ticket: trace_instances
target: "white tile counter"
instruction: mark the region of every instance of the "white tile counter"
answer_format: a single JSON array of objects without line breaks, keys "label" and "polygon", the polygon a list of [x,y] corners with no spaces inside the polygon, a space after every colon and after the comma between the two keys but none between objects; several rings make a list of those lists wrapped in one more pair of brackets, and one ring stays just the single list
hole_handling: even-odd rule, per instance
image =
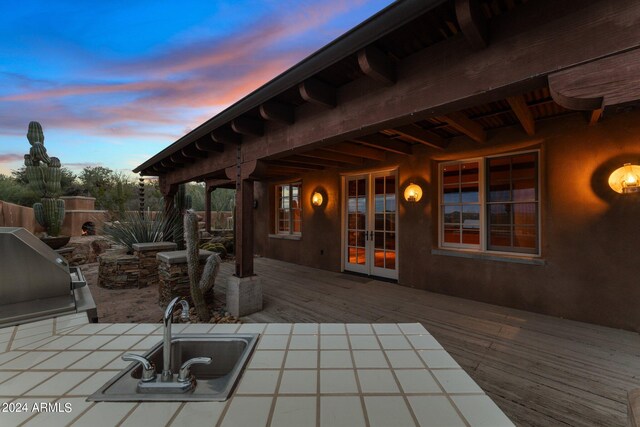
[{"label": "white tile counter", "polygon": [[119,360],[125,352],[144,353],[163,338],[161,325],[139,324],[87,324],[86,316],[80,314],[0,329],[0,426],[28,425],[49,427],[69,425],[97,427],[101,426],[180,425],[234,427],[257,426],[346,426],[396,427],[407,426],[513,426],[511,422],[420,324],[273,324],[173,325],[173,333],[221,333],[256,332],[262,335],[231,399],[225,402],[170,403],[92,403],[84,400],[130,363]]}]

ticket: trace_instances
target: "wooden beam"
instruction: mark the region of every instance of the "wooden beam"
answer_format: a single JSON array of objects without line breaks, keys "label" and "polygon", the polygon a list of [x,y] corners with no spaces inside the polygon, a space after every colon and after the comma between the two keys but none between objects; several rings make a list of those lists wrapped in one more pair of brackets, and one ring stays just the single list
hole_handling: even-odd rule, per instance
[{"label": "wooden beam", "polygon": [[590,126],[595,125],[599,121],[602,116],[604,110],[601,107],[600,109],[592,110],[589,115],[589,124]]},{"label": "wooden beam", "polygon": [[194,143],[194,145],[190,146],[188,146],[182,149],[181,152],[184,157],[195,159],[202,158],[206,158],[208,155],[206,151],[202,151],[197,148]]},{"label": "wooden beam", "polygon": [[401,141],[378,134],[373,134],[367,136],[353,139],[357,142],[366,146],[380,149],[398,154],[407,155],[412,154],[412,150],[410,145]]},{"label": "wooden beam", "polygon": [[507,101],[516,116],[520,122],[523,128],[528,135],[533,136],[535,133],[535,120],[529,108],[525,99],[521,94],[517,96],[507,97]]},{"label": "wooden beam", "polygon": [[176,165],[168,159],[165,160],[163,160],[160,162],[161,166],[169,170],[174,170]]},{"label": "wooden beam", "polygon": [[458,112],[454,112],[445,116],[437,117],[437,120],[444,121],[452,127],[462,133],[466,135],[475,141],[482,143],[486,141],[486,133],[484,129],[481,125],[470,119],[462,113]]},{"label": "wooden beam", "polygon": [[324,147],[323,150],[338,153],[343,153],[349,155],[361,157],[367,159],[379,161],[384,161],[386,157],[384,150],[349,142],[342,142],[340,143]]},{"label": "wooden beam", "polygon": [[479,1],[475,0],[456,0],[455,4],[457,20],[463,34],[473,49],[478,50],[488,47],[489,37],[488,25],[480,7]]},{"label": "wooden beam", "polygon": [[294,107],[290,105],[274,101],[270,101],[260,105],[259,110],[261,117],[266,120],[274,121],[279,122],[285,124],[293,124],[295,120],[294,113]]},{"label": "wooden beam", "polygon": [[224,152],[224,145],[222,144],[211,141],[209,140],[201,139],[196,141],[194,145],[198,151],[205,153],[210,152]]},{"label": "wooden beam", "polygon": [[373,79],[387,85],[393,85],[396,81],[396,71],[395,63],[385,54],[374,46],[371,45],[361,50],[358,54],[358,63],[363,73]]},{"label": "wooden beam", "polygon": [[443,150],[449,145],[449,141],[433,133],[415,125],[406,125],[408,126],[399,127],[392,129],[392,131],[403,137],[430,147]]},{"label": "wooden beam", "polygon": [[243,117],[238,117],[231,122],[231,127],[233,131],[241,135],[260,136],[264,135],[264,124],[259,120]]},{"label": "wooden beam", "polygon": [[362,158],[345,154],[319,149],[305,152],[299,153],[298,156],[328,160],[334,160],[343,163],[353,165],[362,165],[363,163]]},{"label": "wooden beam", "polygon": [[337,104],[336,97],[336,88],[314,78],[311,78],[299,84],[299,91],[301,96],[305,101],[333,109]]},{"label": "wooden beam", "polygon": [[601,109],[607,106],[626,103],[640,99],[640,47],[631,50],[554,73],[550,74],[548,78],[550,92],[554,100],[562,106],[569,109],[591,111]]}]

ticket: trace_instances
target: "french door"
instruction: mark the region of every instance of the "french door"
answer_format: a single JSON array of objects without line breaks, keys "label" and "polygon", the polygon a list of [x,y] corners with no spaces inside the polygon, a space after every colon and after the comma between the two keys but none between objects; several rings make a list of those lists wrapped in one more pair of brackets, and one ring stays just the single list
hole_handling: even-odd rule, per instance
[{"label": "french door", "polygon": [[397,253],[397,180],[396,171],[361,174],[345,177],[345,239],[344,262],[345,270],[370,275],[393,279],[397,279],[398,258]]}]

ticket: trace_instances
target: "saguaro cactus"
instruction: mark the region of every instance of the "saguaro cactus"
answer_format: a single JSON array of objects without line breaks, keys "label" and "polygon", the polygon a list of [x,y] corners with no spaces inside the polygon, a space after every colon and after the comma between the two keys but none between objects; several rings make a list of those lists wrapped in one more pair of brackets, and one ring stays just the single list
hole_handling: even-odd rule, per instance
[{"label": "saguaro cactus", "polygon": [[[186,185],[181,183],[178,187],[177,193],[174,198],[174,210],[180,215],[184,215],[187,210],[191,209],[192,205],[192,196],[186,193]],[[185,248],[184,243],[185,238],[184,225],[181,221],[176,229],[174,242],[176,243],[179,250],[183,250]]]},{"label": "saguaro cactus", "polygon": [[184,226],[189,279],[190,281],[190,292],[197,314],[201,321],[208,322],[210,315],[204,298],[204,294],[211,289],[214,285],[221,261],[220,257],[215,253],[209,256],[201,275],[200,273],[198,237],[198,223],[196,214],[192,210],[188,210],[184,216]]},{"label": "saguaro cactus", "polygon": [[41,124],[32,120],[29,124],[27,138],[31,146],[29,154],[24,155],[24,161],[26,172],[30,187],[41,195],[41,202],[33,205],[34,212],[37,222],[44,227],[49,236],[58,236],[64,220],[65,206],[63,200],[56,198],[61,189],[61,165],[58,158],[48,156],[44,143],[44,135]]}]

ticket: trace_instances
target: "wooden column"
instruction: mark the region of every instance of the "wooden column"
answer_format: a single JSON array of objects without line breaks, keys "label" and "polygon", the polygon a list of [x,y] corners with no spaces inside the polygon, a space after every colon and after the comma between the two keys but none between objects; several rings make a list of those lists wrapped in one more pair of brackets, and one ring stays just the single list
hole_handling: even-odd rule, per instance
[{"label": "wooden column", "polygon": [[264,175],[266,169],[266,165],[259,161],[241,162],[241,155],[240,146],[238,146],[237,153],[237,162],[236,166],[226,168],[225,172],[228,178],[235,180],[236,188],[236,199],[234,220],[235,238],[235,247],[236,267],[235,276],[239,278],[250,277],[254,275],[253,266],[253,209],[254,196],[253,181]]},{"label": "wooden column", "polygon": [[253,181],[246,179],[239,179],[236,183],[236,195],[235,218],[235,242],[236,240],[235,253],[236,260],[235,273],[236,277],[241,278],[252,276],[254,275],[253,266]]}]

